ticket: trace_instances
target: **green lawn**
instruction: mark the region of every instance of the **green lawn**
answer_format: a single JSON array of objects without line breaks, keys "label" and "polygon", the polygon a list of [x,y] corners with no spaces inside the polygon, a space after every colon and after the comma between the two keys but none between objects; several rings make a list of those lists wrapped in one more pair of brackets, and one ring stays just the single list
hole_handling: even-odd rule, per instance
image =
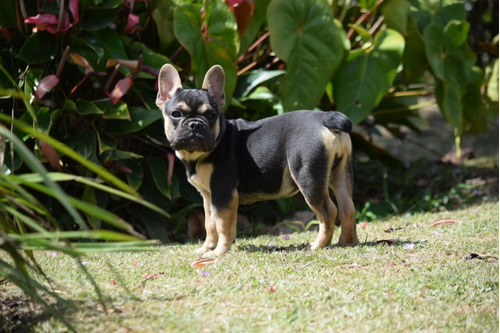
[{"label": "green lawn", "polygon": [[[485,203],[455,211],[435,214],[425,213],[396,217],[359,228],[360,246],[349,248],[333,247],[313,252],[303,250],[305,243],[315,239],[314,232],[277,236],[263,236],[237,240],[231,252],[210,266],[192,268],[190,264],[198,258],[193,252],[199,244],[164,246],[154,252],[96,254],[84,257],[84,264],[95,277],[113,308],[105,310],[99,306],[91,285],[70,258],[50,252],[39,252],[36,257],[61,295],[76,301],[81,306],[79,311],[65,311],[78,332],[221,332],[329,332],[353,331],[364,332],[405,332],[417,330],[429,332],[498,332],[499,284],[498,249],[499,203]],[[55,320],[41,316],[32,328],[38,332],[66,331],[65,327]],[[441,218],[453,218],[461,221],[452,225],[430,226]],[[39,309],[30,307],[18,321],[31,321]],[[0,286],[0,295],[14,295],[15,289],[9,284]],[[7,311],[5,297],[0,310]],[[391,240],[392,244],[379,243],[380,240]],[[482,258],[467,259],[475,253]]]}]

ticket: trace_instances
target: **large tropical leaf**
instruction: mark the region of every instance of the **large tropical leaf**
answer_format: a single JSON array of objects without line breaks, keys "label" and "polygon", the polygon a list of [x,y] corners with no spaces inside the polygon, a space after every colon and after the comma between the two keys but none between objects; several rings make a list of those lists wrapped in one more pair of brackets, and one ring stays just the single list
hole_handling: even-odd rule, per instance
[{"label": "large tropical leaf", "polygon": [[[438,83],[436,87],[436,98],[442,112],[448,123],[457,129],[460,136],[463,132],[464,128],[464,107],[462,100],[465,91],[472,74],[472,68],[475,62],[476,57],[467,45],[467,36],[469,28],[469,24],[465,22],[456,21],[452,21],[443,29],[439,24],[435,23],[429,24],[424,31],[424,37],[426,45],[426,55],[434,74],[438,78]],[[477,90],[479,91],[481,81],[473,80],[470,82],[478,82]],[[473,86],[469,85],[468,90],[470,91]]]},{"label": "large tropical leaf", "polygon": [[352,51],[346,58],[335,75],[334,82],[334,97],[338,110],[348,115],[355,124],[361,122],[380,102],[391,86],[402,58],[405,42],[401,34],[394,30],[388,29],[384,29],[374,38],[373,45]]},{"label": "large tropical leaf", "polygon": [[348,46],[344,31],[334,23],[334,19],[330,8],[325,1],[309,0],[273,0],[268,7],[267,14],[271,46],[278,56],[287,63],[287,73],[281,80],[279,88],[285,111],[300,109],[310,109],[315,107],[323,95],[325,87],[338,67]]},{"label": "large tropical leaf", "polygon": [[226,86],[225,88],[226,98],[232,96],[236,83],[236,74],[237,70],[236,61],[236,57],[239,47],[239,40],[236,21],[234,16],[230,10],[224,2],[215,0],[208,0],[201,4],[186,3],[179,6],[174,10],[174,32],[178,40],[189,53],[191,57],[192,68],[196,78],[197,87],[201,87],[205,74],[212,65],[219,64],[224,68],[226,76]]}]

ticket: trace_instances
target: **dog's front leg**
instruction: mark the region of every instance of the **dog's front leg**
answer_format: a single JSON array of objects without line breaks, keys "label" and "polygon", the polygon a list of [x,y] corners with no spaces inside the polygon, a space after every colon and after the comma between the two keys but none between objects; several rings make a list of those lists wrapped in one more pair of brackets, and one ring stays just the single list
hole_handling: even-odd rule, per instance
[{"label": "dog's front leg", "polygon": [[229,203],[223,207],[220,208],[212,206],[211,209],[211,215],[216,227],[218,237],[218,241],[215,250],[205,253],[206,257],[222,255],[229,251],[236,237],[236,226],[238,205],[239,203],[237,190],[235,190]]},{"label": "dog's front leg", "polygon": [[208,192],[201,192],[203,198],[205,218],[205,222],[206,238],[202,247],[197,249],[196,252],[198,254],[203,254],[208,252],[214,250],[217,244],[218,238],[216,223],[216,221],[213,216],[211,197]]}]

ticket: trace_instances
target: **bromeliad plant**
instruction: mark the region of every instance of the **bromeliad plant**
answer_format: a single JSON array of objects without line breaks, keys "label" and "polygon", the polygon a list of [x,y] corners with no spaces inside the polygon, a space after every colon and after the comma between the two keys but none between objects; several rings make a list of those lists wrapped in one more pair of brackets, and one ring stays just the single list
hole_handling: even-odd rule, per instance
[{"label": "bromeliad plant", "polygon": [[[49,172],[17,136],[0,123],[0,155],[4,157],[7,144],[24,163],[29,171],[19,175],[0,172],[0,277],[15,284],[34,301],[42,305],[49,313],[62,321],[70,330],[75,331],[51,302],[71,307],[75,305],[61,297],[50,287],[50,280],[39,265],[33,252],[35,250],[52,250],[74,257],[77,264],[93,285],[101,303],[105,309],[106,304],[98,286],[80,260],[86,253],[99,252],[141,250],[150,250],[155,241],[145,241],[143,236],[134,231],[132,226],[116,215],[100,207],[96,204],[70,196],[61,189],[59,183],[68,182],[114,195],[140,204],[165,215],[163,211],[140,198],[130,187],[103,169],[99,168],[60,142],[18,121],[13,122],[16,129],[35,138],[51,149],[60,151],[71,157],[77,162],[95,172],[101,180],[83,177],[57,172]],[[58,220],[54,217],[53,210],[40,200],[39,196],[48,197],[54,206],[58,203],[79,228],[74,231],[63,231]],[[106,230],[95,229],[95,220],[108,224]],[[12,120],[0,113],[0,119],[9,124]],[[33,274],[41,276],[45,283],[39,281]],[[107,181],[114,186],[105,185],[102,181]],[[4,166],[3,157],[0,161],[0,167]],[[40,291],[46,295],[41,297]],[[81,216],[85,213],[86,219]]]}]

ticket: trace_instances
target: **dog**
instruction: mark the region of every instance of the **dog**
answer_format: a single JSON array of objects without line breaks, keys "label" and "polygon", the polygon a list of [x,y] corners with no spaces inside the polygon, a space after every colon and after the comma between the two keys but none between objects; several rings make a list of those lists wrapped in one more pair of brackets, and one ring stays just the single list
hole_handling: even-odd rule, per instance
[{"label": "dog", "polygon": [[[222,111],[225,104],[225,72],[219,64],[211,67],[205,75],[202,89],[183,89],[178,71],[171,65],[166,63],[161,69],[158,78],[158,92],[156,103],[164,117],[165,134],[176,155],[185,166],[188,180],[201,194],[204,205],[206,237],[202,247],[195,251],[207,257],[219,256],[229,251],[236,237],[236,224],[238,205],[292,196],[300,191],[320,222],[318,237],[309,247],[312,251],[331,245],[334,226],[338,213],[341,223],[341,231],[338,244],[342,246],[358,244],[355,219],[355,209],[352,198],[353,184],[351,131],[352,125],[348,117],[339,112],[310,111],[306,110],[290,112],[252,122],[242,119],[227,120]],[[336,197],[338,209],[330,196],[330,189]]]}]

